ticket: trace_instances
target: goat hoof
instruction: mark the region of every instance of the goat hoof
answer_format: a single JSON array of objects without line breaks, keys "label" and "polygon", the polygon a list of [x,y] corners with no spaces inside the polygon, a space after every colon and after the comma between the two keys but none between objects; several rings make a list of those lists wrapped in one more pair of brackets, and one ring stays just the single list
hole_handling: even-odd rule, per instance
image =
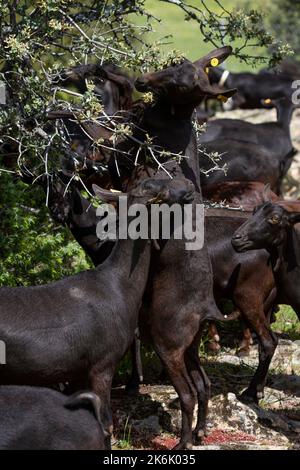
[{"label": "goat hoof", "polygon": [[201,445],[203,442],[203,438],[207,436],[207,432],[203,429],[197,431],[195,430],[193,433],[193,439],[194,445]]},{"label": "goat hoof", "polygon": [[247,390],[245,390],[238,398],[241,402],[247,405],[248,404],[258,404],[258,400],[257,393],[254,393]]},{"label": "goat hoof", "polygon": [[180,441],[172,450],[192,450],[193,448],[193,443],[189,442],[183,443],[185,442]]},{"label": "goat hoof", "polygon": [[139,383],[131,382],[127,383],[125,390],[126,395],[133,396],[135,396],[139,394]]}]

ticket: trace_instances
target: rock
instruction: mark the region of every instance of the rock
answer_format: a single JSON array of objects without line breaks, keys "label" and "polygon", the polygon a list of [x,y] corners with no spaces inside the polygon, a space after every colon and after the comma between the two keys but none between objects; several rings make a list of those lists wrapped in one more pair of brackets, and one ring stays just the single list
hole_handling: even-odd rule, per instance
[{"label": "rock", "polygon": [[293,343],[291,340],[283,339],[279,339],[278,345],[279,347],[282,346],[289,346],[291,347]]},{"label": "rock", "polygon": [[280,340],[271,363],[270,369],[273,370],[287,374],[292,374],[292,367],[291,363],[293,354],[295,349],[293,342],[289,340]]},{"label": "rock", "polygon": [[[299,395],[300,387],[300,377],[296,375],[280,375],[278,376],[274,376],[269,379],[270,386],[271,386],[273,390],[273,395],[276,390],[281,392],[283,394],[281,397],[281,403],[285,397],[285,403],[287,400],[286,394],[292,395],[293,397]],[[299,403],[298,406],[300,406],[300,398],[298,398]]]},{"label": "rock", "polygon": [[292,371],[294,374],[300,375],[300,348],[297,348],[293,353],[291,361],[291,365]]},{"label": "rock", "polygon": [[221,355],[218,357],[218,361],[234,365],[240,365],[241,363],[241,359],[238,357],[234,355],[224,354],[225,355]]},{"label": "rock", "polygon": [[236,395],[232,393],[227,393],[227,404],[225,404],[224,410],[227,416],[227,420],[230,425],[234,428],[238,429],[246,433],[250,434],[254,434],[257,426],[257,417],[255,412],[250,408],[242,403],[237,399]]},{"label": "rock", "polygon": [[154,415],[152,415],[144,419],[132,421],[131,426],[134,431],[140,434],[144,434],[159,435],[161,432],[161,428],[159,422],[159,417]]},{"label": "rock", "polygon": [[263,409],[254,404],[248,406],[237,399],[236,395],[230,392],[226,396],[222,395],[218,395],[211,400],[208,422],[216,427],[236,432],[242,432],[259,438],[275,440],[278,445],[287,445],[289,441],[286,437],[273,429],[270,429],[270,426],[284,432],[290,431],[294,431],[293,426],[295,422],[279,416],[278,414],[268,410]]}]

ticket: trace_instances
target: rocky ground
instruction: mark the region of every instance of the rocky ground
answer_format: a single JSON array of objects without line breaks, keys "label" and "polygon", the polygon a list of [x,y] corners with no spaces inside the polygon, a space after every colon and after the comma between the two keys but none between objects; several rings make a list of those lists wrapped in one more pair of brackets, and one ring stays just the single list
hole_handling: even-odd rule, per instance
[{"label": "rocky ground", "polygon": [[[253,346],[249,358],[239,358],[235,353],[235,349],[225,348],[216,356],[203,358],[203,363],[212,383],[212,394],[209,406],[208,433],[201,450],[210,449],[300,449],[300,341],[281,339],[272,363],[264,398],[260,401],[259,406],[243,404],[237,397],[246,388],[256,368],[258,355],[257,346]],[[141,393],[138,397],[126,396],[124,387],[116,387],[113,391],[113,404],[115,425],[116,449],[171,449],[177,442],[177,438],[180,427],[180,414],[177,395],[172,386],[166,383],[158,385],[150,384],[141,386]],[[159,382],[158,378],[154,381]]]},{"label": "rocky ground", "polygon": [[[237,398],[249,383],[257,365],[258,352],[257,346],[253,346],[250,356],[246,358],[238,358],[235,347],[223,348],[217,356],[203,358],[203,363],[212,383],[212,393],[209,408],[208,435],[200,449],[249,449],[253,450],[272,449],[300,449],[300,340],[292,341],[288,339],[280,339],[277,350],[272,362],[264,398],[258,405],[245,405]],[[159,370],[155,370],[147,377],[138,397],[127,397],[123,387],[116,387],[113,391],[113,403],[115,426],[116,449],[171,449],[177,443],[180,426],[180,414],[177,395],[171,385],[164,383],[157,386]],[[293,198],[300,197],[300,110],[294,113],[291,129],[294,145],[299,151],[284,183],[284,192],[286,197]],[[247,119],[252,122],[259,122],[275,120],[275,110],[222,112],[222,117],[231,117]]]}]

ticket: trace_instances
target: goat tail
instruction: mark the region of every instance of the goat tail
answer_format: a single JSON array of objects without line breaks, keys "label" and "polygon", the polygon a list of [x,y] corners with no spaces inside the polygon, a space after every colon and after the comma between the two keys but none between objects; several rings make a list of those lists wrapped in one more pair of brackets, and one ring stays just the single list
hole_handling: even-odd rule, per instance
[{"label": "goat tail", "polygon": [[205,320],[214,321],[222,321],[224,320],[224,316],[219,309],[215,303],[210,303],[203,308],[202,313],[204,314],[204,318]]},{"label": "goat tail", "polygon": [[232,321],[237,319],[241,316],[241,312],[237,309],[228,315],[224,315],[218,310],[209,315],[206,316],[206,320],[214,321],[218,321],[225,322]]},{"label": "goat tail", "polygon": [[235,310],[231,313],[229,315],[225,315],[223,321],[232,321],[238,319],[241,315],[241,314],[240,310],[237,309]]},{"label": "goat tail", "polygon": [[64,407],[70,409],[74,409],[89,406],[91,407],[96,418],[99,424],[103,431],[104,435],[108,434],[103,428],[100,412],[101,406],[101,401],[100,397],[91,391],[84,391],[80,392],[77,392],[69,397],[64,404]]}]

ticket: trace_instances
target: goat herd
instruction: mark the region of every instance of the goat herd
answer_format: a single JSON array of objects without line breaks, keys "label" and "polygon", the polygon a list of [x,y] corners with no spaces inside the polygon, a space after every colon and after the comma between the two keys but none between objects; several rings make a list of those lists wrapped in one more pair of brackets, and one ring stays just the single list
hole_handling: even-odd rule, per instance
[{"label": "goat herd", "polygon": [[[139,339],[151,342],[179,397],[182,420],[180,441],[175,449],[190,449],[204,437],[210,389],[210,382],[199,360],[199,343],[208,320],[212,338],[218,340],[215,321],[227,321],[240,315],[246,326],[242,348],[248,350],[251,333],[255,332],[259,342],[259,365],[242,399],[257,402],[262,397],[270,363],[278,341],[269,325],[279,303],[289,304],[300,316],[300,235],[296,225],[300,220],[300,202],[282,200],[281,185],[295,154],[289,128],[295,106],[292,102],[292,84],[296,77],[292,71],[231,74],[218,67],[231,53],[230,46],[215,50],[193,63],[185,60],[156,72],[144,74],[134,82],[117,68],[110,65],[83,65],[67,71],[58,78],[84,92],[87,78],[95,83],[94,91],[105,108],[98,120],[77,122],[73,111],[48,110],[49,126],[59,118],[70,140],[70,155],[62,157],[60,170],[49,178],[45,175],[36,180],[48,194],[48,208],[55,221],[67,225],[74,237],[94,263],[95,268],[47,285],[31,287],[1,288],[0,307],[0,338],[6,345],[7,363],[1,366],[0,413],[0,449],[109,449],[113,426],[110,398],[112,381],[118,365],[128,349],[132,347],[133,371],[128,388],[137,390],[141,377]],[[119,195],[128,194],[129,205],[138,201],[148,207],[159,202],[197,205],[202,202],[202,194],[207,201],[231,204],[235,210],[216,205],[205,210],[205,246],[199,250],[185,250],[185,240],[138,240],[125,239],[101,241],[96,235],[97,211],[81,193],[78,181],[73,177],[74,149],[85,165],[85,186],[101,200],[118,205]],[[193,121],[196,115],[200,121],[207,117],[200,105],[209,100],[225,101],[230,98],[231,107],[249,108],[277,107],[277,122],[253,124],[241,120],[225,119],[210,120],[197,142]],[[132,131],[111,150],[111,119],[130,123]],[[222,155],[228,171],[209,171],[213,163],[208,155],[216,152]],[[232,300],[235,311],[226,320],[218,307],[223,298]],[[24,166],[20,174],[24,183],[31,184],[36,177]],[[132,100],[134,86],[139,93],[153,94],[153,100]],[[72,390],[71,396],[59,392],[57,385],[67,383]],[[193,413],[197,403],[198,409],[196,428],[192,429]],[[97,165],[106,163],[107,173],[97,172]]]}]

